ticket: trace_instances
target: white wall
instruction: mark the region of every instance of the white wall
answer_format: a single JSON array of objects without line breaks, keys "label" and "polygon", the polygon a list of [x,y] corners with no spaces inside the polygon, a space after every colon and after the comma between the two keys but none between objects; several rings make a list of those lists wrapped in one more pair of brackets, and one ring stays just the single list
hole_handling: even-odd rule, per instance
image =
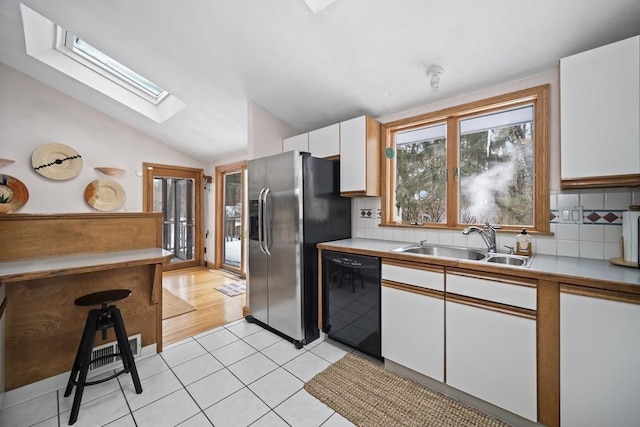
[{"label": "white wall", "polygon": [[[142,197],[143,179],[136,174],[142,171],[142,163],[147,162],[205,169],[205,164],[179,151],[73,99],[6,65],[0,63],[0,158],[13,159],[15,163],[2,167],[0,173],[10,175],[22,181],[29,190],[29,200],[19,213],[58,213],[97,212],[84,202],[84,189],[94,179],[106,177],[93,168],[99,166],[107,166],[125,169],[123,176],[110,177],[122,185],[126,193],[126,202],[119,212],[128,211],[142,212]],[[31,156],[34,150],[41,145],[55,142],[67,145],[75,149],[83,158],[83,167],[79,176],[67,181],[56,181],[45,178],[32,169]]]},{"label": "white wall", "polygon": [[282,152],[282,140],[299,133],[272,115],[266,110],[257,104],[250,102],[248,106],[248,159],[253,159],[268,156]]}]

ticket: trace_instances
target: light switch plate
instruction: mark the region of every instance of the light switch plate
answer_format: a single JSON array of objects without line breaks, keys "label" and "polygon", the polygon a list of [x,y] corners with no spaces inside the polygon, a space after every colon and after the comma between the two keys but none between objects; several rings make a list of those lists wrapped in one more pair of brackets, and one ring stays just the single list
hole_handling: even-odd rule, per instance
[{"label": "light switch plate", "polygon": [[559,213],[559,223],[570,224],[583,224],[583,206],[570,206],[568,207],[561,207],[558,209]]}]

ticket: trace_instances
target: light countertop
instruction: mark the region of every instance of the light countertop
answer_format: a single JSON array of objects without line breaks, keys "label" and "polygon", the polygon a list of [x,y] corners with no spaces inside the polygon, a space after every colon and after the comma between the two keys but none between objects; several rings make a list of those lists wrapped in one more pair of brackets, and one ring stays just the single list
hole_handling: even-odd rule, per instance
[{"label": "light countertop", "polygon": [[123,265],[134,265],[143,264],[162,263],[173,257],[172,253],[160,248],[143,249],[93,254],[83,254],[5,262],[0,262],[0,280],[4,282],[20,281],[26,278],[48,277],[63,274],[75,273],[107,268],[116,268]]},{"label": "light countertop", "polygon": [[[505,273],[530,276],[534,273],[539,276],[546,275],[560,276],[574,279],[583,279],[593,281],[611,282],[629,285],[638,285],[637,290],[640,294],[640,269],[626,267],[614,265],[608,260],[603,260],[534,254],[531,265],[527,268],[504,265],[497,267],[504,269]],[[382,257],[391,255],[390,250],[396,248],[408,245],[410,243],[392,241],[357,238],[347,239],[319,244],[320,249],[341,250],[348,252],[375,252],[375,255]],[[412,261],[432,261],[445,258],[421,255],[405,255]],[[480,261],[468,261],[456,260],[460,266],[473,267],[487,264]],[[394,252],[393,257],[399,254]]]}]

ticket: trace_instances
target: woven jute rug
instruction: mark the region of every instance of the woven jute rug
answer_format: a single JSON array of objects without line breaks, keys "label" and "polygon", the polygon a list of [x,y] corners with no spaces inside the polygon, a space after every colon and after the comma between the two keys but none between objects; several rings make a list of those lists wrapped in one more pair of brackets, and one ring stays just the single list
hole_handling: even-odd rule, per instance
[{"label": "woven jute rug", "polygon": [[180,298],[169,291],[163,287],[162,315],[162,320],[178,316],[196,310],[196,307],[190,304],[186,301]]},{"label": "woven jute rug", "polygon": [[389,371],[367,360],[349,353],[310,380],[304,387],[307,391],[357,426],[378,426],[382,427],[399,426],[479,426],[502,427],[508,425],[477,410]]}]

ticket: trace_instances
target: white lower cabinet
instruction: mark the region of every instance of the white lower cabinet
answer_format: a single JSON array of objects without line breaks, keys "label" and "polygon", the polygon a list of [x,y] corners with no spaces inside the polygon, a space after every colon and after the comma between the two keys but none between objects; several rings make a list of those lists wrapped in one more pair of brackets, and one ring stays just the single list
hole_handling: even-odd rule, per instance
[{"label": "white lower cabinet", "polygon": [[446,383],[455,388],[533,421],[537,420],[536,321],[531,319],[447,300],[446,307]]},{"label": "white lower cabinet", "polygon": [[537,421],[537,396],[536,303],[536,280],[500,275],[481,275],[463,270],[448,269],[446,276],[446,383],[455,388],[532,421]]},{"label": "white lower cabinet", "polygon": [[420,265],[407,262],[383,260],[381,273],[382,281],[382,353],[383,357],[431,378],[445,383],[451,387],[534,422],[538,421],[537,382],[537,333],[536,328],[537,284],[536,280],[488,273],[480,274],[457,268],[446,268]]},{"label": "white lower cabinet", "polygon": [[623,302],[565,292],[561,288],[560,301],[560,400],[561,427],[581,426],[640,426],[640,303]]},{"label": "white lower cabinet", "polygon": [[382,264],[381,276],[383,285],[381,294],[382,352],[383,357],[436,380],[444,382],[444,269],[409,268],[410,264],[392,263],[385,260]]},{"label": "white lower cabinet", "polygon": [[382,302],[381,315],[383,320],[382,325],[382,353],[383,357],[439,381],[444,382],[444,300],[403,290],[382,286]]}]

